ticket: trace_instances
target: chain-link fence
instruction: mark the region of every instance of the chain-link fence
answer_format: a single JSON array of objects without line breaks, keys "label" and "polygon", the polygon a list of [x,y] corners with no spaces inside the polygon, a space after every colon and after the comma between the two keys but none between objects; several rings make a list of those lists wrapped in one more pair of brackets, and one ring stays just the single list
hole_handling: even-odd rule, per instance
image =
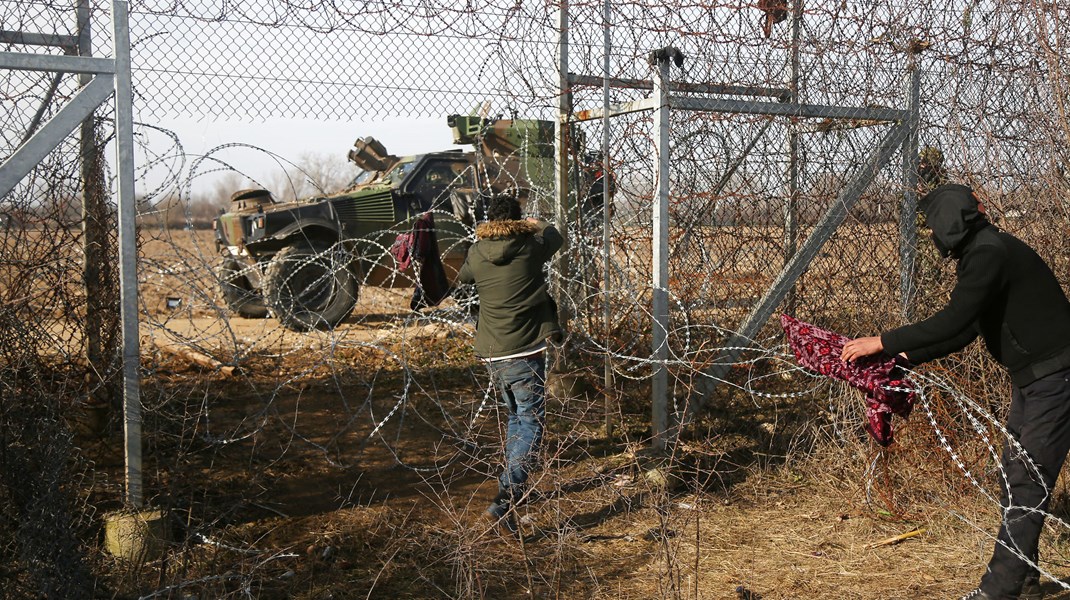
[{"label": "chain-link fence", "polygon": [[[117,266],[112,196],[112,120],[105,110],[36,167],[1,203],[4,340],[0,344],[0,590],[11,595],[158,597],[375,597],[512,597],[517,580],[536,592],[562,591],[562,573],[582,573],[582,548],[559,541],[642,504],[650,490],[633,491],[628,466],[608,460],[618,441],[649,446],[651,387],[660,369],[667,368],[669,411],[679,419],[701,389],[716,412],[741,402],[770,403],[799,423],[773,435],[716,417],[711,427],[788,452],[823,435],[805,415],[815,384],[776,376],[783,353],[775,319],[762,320],[723,373],[725,349],[831,209],[849,200],[847,216],[774,308],[852,335],[872,334],[939,308],[953,278],[921,234],[916,245],[910,204],[912,140],[879,163],[858,197],[842,196],[891,131],[910,121],[871,118],[882,110],[918,112],[917,145],[941,147],[952,177],[974,186],[996,223],[1035,246],[1066,283],[1066,8],[1057,4],[958,2],[939,8],[921,2],[817,4],[673,2],[569,2],[563,19],[560,3],[435,0],[340,2],[138,0],[130,3],[139,222],[139,296],[147,500],[166,510],[171,542],[164,559],[126,568],[99,553],[103,512],[120,507]],[[570,243],[553,270],[569,334],[557,352],[544,465],[535,485],[546,497],[527,525],[560,543],[530,555],[546,571],[514,576],[464,523],[481,507],[501,455],[495,396],[470,346],[476,318],[464,289],[429,307],[413,296],[421,275],[390,250],[424,212],[433,213],[448,278],[463,257],[485,194],[503,190],[523,193],[529,215],[563,216]],[[339,122],[428,117],[455,131],[455,149],[431,147],[415,158],[361,155],[358,167],[322,156],[303,159],[234,139],[200,154],[186,153],[192,143],[160,124],[189,117],[217,124],[303,119]],[[83,46],[27,46],[25,37],[2,36],[4,51],[111,56],[109,2],[0,2],[3,30],[68,36]],[[673,46],[683,61],[668,68],[673,99],[721,102],[706,110],[670,109],[666,286],[655,284],[657,154],[654,106],[601,119],[582,115],[604,109],[604,76],[610,104],[618,107],[650,98],[657,73],[651,52]],[[77,91],[79,76],[5,70],[0,156],[8,156]],[[297,229],[244,254],[227,223],[264,226],[291,201],[331,208],[322,230]],[[975,349],[947,362],[950,380],[996,414],[1007,381],[992,361]],[[679,592],[682,565],[674,551],[654,549],[656,594]],[[306,320],[293,308],[326,278],[343,299]],[[684,437],[720,469],[741,457],[712,435]],[[668,352],[655,352],[652,301],[666,293]],[[564,79],[569,107],[565,161],[552,148]],[[736,475],[697,469],[688,486],[729,489]],[[605,594],[599,576],[583,574],[568,589],[573,596]],[[361,176],[391,189],[389,204],[374,204]],[[862,409],[842,409],[845,422],[859,427]],[[918,425],[911,440],[938,446]],[[272,197],[238,196],[241,189],[265,189]],[[417,566],[413,572],[392,573],[394,560]],[[660,504],[660,532],[675,518]],[[836,442],[858,441],[837,423]],[[560,200],[556,181],[568,181],[569,197]],[[726,382],[709,391],[711,372]],[[419,544],[401,543],[416,527]]]},{"label": "chain-link fence", "polygon": [[[0,539],[0,562],[5,564],[0,593],[10,597],[90,597],[93,578],[85,542],[93,529],[96,506],[87,493],[94,481],[91,458],[78,451],[68,420],[79,411],[119,406],[113,360],[117,347],[117,282],[109,266],[114,264],[114,220],[107,209],[107,165],[103,159],[108,127],[103,118],[87,121],[80,134],[65,141],[2,199],[3,329],[0,411]],[[106,13],[79,11],[77,4],[18,3],[3,5],[4,51],[26,49],[11,32],[31,32],[64,40],[42,41],[35,49],[42,54],[67,55],[90,51],[101,54],[110,52]],[[49,121],[85,81],[75,74],[4,70],[2,145],[5,159]],[[104,32],[93,38],[78,39],[79,30]],[[107,259],[101,263],[83,260],[90,252]]]}]

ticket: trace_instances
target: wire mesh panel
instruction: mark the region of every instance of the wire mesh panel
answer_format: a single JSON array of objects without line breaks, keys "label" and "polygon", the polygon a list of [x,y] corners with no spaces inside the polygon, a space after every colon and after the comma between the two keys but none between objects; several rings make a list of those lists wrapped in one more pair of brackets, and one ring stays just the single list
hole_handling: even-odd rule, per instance
[{"label": "wire mesh panel", "polygon": [[[524,595],[598,597],[621,579],[587,570],[590,542],[647,540],[639,555],[653,573],[632,574],[658,590],[627,587],[633,597],[681,596],[680,523],[695,525],[661,484],[639,484],[650,471],[634,451],[615,464],[618,449],[650,445],[650,382],[660,366],[668,367],[670,409],[679,413],[723,358],[725,347],[811,236],[829,236],[775,310],[852,335],[872,334],[940,307],[954,278],[909,210],[909,159],[897,149],[874,170],[858,195],[843,194],[910,113],[912,75],[920,74],[919,144],[942,148],[951,176],[975,187],[993,219],[1037,248],[1064,283],[1067,278],[1065,69],[1067,8],[1044,3],[802,3],[798,14],[783,2],[611,2],[569,2],[566,47],[560,47],[560,4],[489,0],[332,2],[136,0],[130,2],[139,226],[138,280],[147,500],[167,511],[170,534],[159,557],[136,564],[110,562],[101,549],[102,512],[120,507],[117,267],[87,257],[115,251],[111,112],[101,109],[86,132],[71,135],[0,203],[1,327],[0,344],[0,595],[187,597],[512,597],[521,578]],[[563,345],[555,347],[545,444],[525,526],[543,546],[526,546],[533,566],[521,577],[473,521],[491,495],[508,429],[501,397],[471,347],[480,308],[470,288],[453,284],[490,195],[520,195],[526,216],[550,218],[561,201],[568,237],[558,303],[568,322]],[[789,367],[776,321],[761,321],[711,402],[710,433],[683,440],[705,452],[687,487],[731,490],[729,466],[780,440],[783,454],[823,436],[854,450],[864,410],[842,391]],[[651,97],[657,62],[650,53],[674,46],[683,60],[670,63],[667,360],[654,360],[656,149],[652,105],[602,121],[581,116],[604,108],[601,77],[611,77],[610,104],[635,106]],[[78,76],[4,70],[0,157],[8,157],[77,92]],[[452,138],[440,148],[422,128],[404,134],[423,144],[408,155],[369,138],[313,156],[290,152],[313,130],[283,129],[282,120],[367,123],[420,118]],[[78,2],[0,2],[3,30],[76,37]],[[977,348],[948,363],[954,384],[976,398],[997,397],[1006,381]],[[241,121],[288,140],[267,150],[236,134],[211,149],[166,125],[184,118],[201,123],[205,138]],[[954,386],[927,386],[934,432],[973,433]],[[775,436],[746,421],[810,412],[821,395],[834,421]],[[658,523],[648,532],[583,533],[655,501]],[[111,55],[109,3],[83,6],[94,57]],[[425,279],[428,256],[412,259],[413,236],[433,231],[445,282]],[[925,452],[958,442],[924,437],[928,423],[907,432],[928,444],[909,458],[932,470]],[[5,34],[3,52],[76,53],[63,47],[30,46]],[[821,230],[824,217],[849,204],[836,231]],[[558,115],[562,78],[573,115]],[[569,141],[562,160],[553,146],[559,127]],[[267,232],[273,215],[290,215],[294,222]],[[916,294],[904,298],[904,274],[916,282]],[[838,597],[823,587],[812,597]]]},{"label": "wire mesh panel", "polygon": [[550,5],[432,2],[357,2],[326,5],[319,3],[298,4],[268,0],[249,2],[135,2],[131,5],[134,48],[134,68],[143,114],[178,114],[244,119],[295,115],[344,121],[363,117],[447,115],[490,102],[494,111],[532,111],[552,105],[554,82],[555,15]]},{"label": "wire mesh panel", "polygon": [[[0,200],[0,262],[3,266],[1,311],[3,322],[0,367],[0,446],[0,562],[5,564],[0,593],[11,598],[43,595],[79,598],[91,596],[93,576],[86,546],[96,508],[88,498],[96,480],[86,457],[78,453],[68,417],[117,401],[114,357],[117,350],[117,286],[109,265],[114,265],[114,218],[109,216],[107,170],[103,155],[110,127],[103,118],[91,118],[83,130],[67,137]],[[109,15],[88,2],[7,2],[0,5],[4,34],[0,51],[26,51],[24,33],[38,54],[68,55],[86,51],[107,52],[110,46]],[[0,98],[0,156],[8,157],[53,118],[83,83],[78,75],[35,71],[3,71]],[[108,259],[93,265],[104,270],[88,272],[85,258],[90,251]],[[91,277],[97,293],[86,294],[86,281]],[[79,38],[80,32],[98,31],[95,36]],[[86,348],[91,348],[93,361],[87,361]]]},{"label": "wire mesh panel", "polygon": [[[670,68],[674,99],[716,99],[724,102],[714,111],[672,110],[670,139],[669,278],[676,399],[686,397],[695,381],[717,357],[717,349],[744,320],[824,214],[840,200],[840,193],[894,123],[852,117],[851,106],[861,118],[866,108],[905,108],[907,52],[886,47],[864,54],[851,46],[860,33],[857,21],[840,22],[820,8],[807,8],[801,20],[799,41],[792,41],[790,16],[735,6],[687,7],[674,11],[621,3],[613,6],[613,54],[609,76],[616,80],[651,80],[654,76],[650,51],[671,44],[680,48],[683,60]],[[849,326],[895,322],[899,279],[898,219],[902,187],[901,170],[888,166],[852,209],[844,232],[836,235],[796,286],[790,310]],[[650,117],[630,115],[612,118],[610,152],[618,184],[612,228],[635,271],[631,285],[646,292],[620,294],[645,307],[612,312],[630,317],[649,310],[652,215],[651,195],[656,177]],[[592,83],[572,89],[577,109],[601,105],[601,89],[594,87],[603,70],[598,52],[577,52],[575,71],[597,76]],[[602,18],[596,4],[579,9],[572,35],[598,48]],[[811,107],[844,107],[843,118],[819,117],[801,109],[788,116],[776,116],[777,104],[791,101]],[[610,102],[627,104],[650,93],[641,89],[622,89],[614,82]],[[649,356],[649,344],[637,343],[628,359],[641,361]],[[704,31],[705,35],[680,35],[686,31]],[[816,87],[807,78],[822,79]]]},{"label": "wire mesh panel", "polygon": [[[1006,48],[1036,42],[1033,28],[1007,27],[1008,14],[1023,7],[962,5],[940,10],[906,6],[803,6],[797,43],[793,42],[791,13],[729,5],[661,8],[617,2],[612,9],[613,45],[611,79],[652,79],[648,53],[669,43],[682,49],[682,67],[671,70],[680,89],[673,97],[697,97],[694,84],[706,85],[706,97],[724,98],[729,87],[752,94],[731,97],[732,105],[749,114],[673,112],[671,148],[671,273],[690,288],[687,292],[715,303],[718,289],[740,307],[712,320],[731,331],[756,301],[874,148],[890,123],[866,117],[866,109],[908,107],[911,64],[921,70],[921,144],[942,147],[953,173],[986,195],[990,177],[1016,187],[1050,170],[1049,135],[1061,127],[1027,128],[1024,115],[1045,105],[1044,95],[1054,91],[1035,63]],[[896,324],[903,265],[899,264],[900,205],[907,192],[899,157],[885,167],[852,208],[847,221],[799,281],[792,307],[807,316],[858,331]],[[615,117],[611,125],[626,141],[609,145],[615,163],[620,164],[618,205],[632,204],[627,181],[633,169],[641,173],[638,189],[651,190],[654,182],[651,123],[628,117]],[[588,44],[572,56],[572,70],[600,77],[603,70],[598,52],[602,19],[599,4],[586,4],[576,10],[573,35]],[[845,110],[842,117],[766,116],[764,105],[791,97],[804,106],[857,107],[857,117]],[[601,105],[601,88],[574,88],[577,108]],[[638,229],[649,232],[649,196],[628,211],[644,221]],[[613,87],[612,103],[628,102],[643,94]],[[931,273],[924,293],[906,303],[924,303],[938,293]],[[739,272],[731,275],[717,272],[725,264]],[[702,277],[725,277],[720,286]]]}]

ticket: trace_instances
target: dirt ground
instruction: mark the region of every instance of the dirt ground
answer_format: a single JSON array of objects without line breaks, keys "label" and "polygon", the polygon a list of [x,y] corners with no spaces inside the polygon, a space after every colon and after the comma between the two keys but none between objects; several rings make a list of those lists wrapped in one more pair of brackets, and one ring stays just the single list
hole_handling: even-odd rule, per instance
[{"label": "dirt ground", "polygon": [[[240,598],[844,598],[952,598],[975,585],[990,551],[987,535],[999,523],[995,507],[951,468],[919,417],[901,431],[899,445],[880,455],[855,425],[846,432],[810,398],[762,405],[743,395],[726,398],[668,461],[650,452],[642,392],[616,397],[615,432],[607,436],[599,392],[552,398],[543,466],[534,485],[537,496],[519,510],[522,536],[516,538],[490,527],[479,515],[493,494],[500,440],[495,410],[488,407],[471,424],[447,423],[439,408],[471,420],[479,394],[478,370],[438,365],[437,402],[413,393],[399,414],[374,436],[370,431],[389,410],[405,382],[372,353],[350,364],[379,371],[367,411],[341,401],[361,399],[369,377],[345,370],[319,373],[300,351],[250,359],[235,378],[165,355],[146,384],[159,409],[147,421],[151,503],[169,509],[174,544],[166,557],[137,569],[112,561],[105,570],[119,597]],[[406,339],[442,355],[463,354],[464,340],[422,332]],[[1065,530],[1051,529],[1043,551],[1057,574],[1067,574]],[[115,473],[120,457],[114,438],[91,445],[97,465]],[[278,341],[316,347],[298,335],[280,334]],[[922,533],[893,544],[886,540],[918,530]],[[407,367],[426,375],[418,359]],[[880,466],[871,474],[865,470],[875,458]]]},{"label": "dirt ground", "polygon": [[[985,567],[999,518],[996,506],[958,471],[922,413],[897,424],[897,444],[882,451],[862,432],[862,398],[850,390],[790,372],[748,392],[727,384],[669,457],[650,451],[649,384],[623,363],[607,399],[600,357],[581,353],[568,358],[567,375],[553,375],[543,458],[528,502],[519,508],[520,535],[501,532],[480,517],[495,490],[502,438],[495,401],[484,394],[486,375],[469,348],[473,328],[448,307],[418,315],[407,310],[408,290],[364,290],[359,311],[333,332],[294,333],[269,320],[237,319],[221,313],[209,280],[188,264],[200,253],[193,247],[182,261],[161,260],[144,276],[142,302],[150,316],[142,325],[146,482],[150,504],[167,510],[171,536],[166,554],[137,566],[97,553],[102,598],[330,598],[883,599],[956,598],[975,586]],[[122,440],[115,422],[103,434],[80,433],[79,443],[92,467],[88,502],[101,512],[118,507],[122,468]],[[990,494],[996,487],[992,457],[957,428],[953,406],[935,401],[942,429]],[[1059,577],[1070,577],[1070,540],[1066,526],[1049,526],[1042,545],[1043,566]],[[1070,503],[1063,485],[1056,492],[1053,512],[1066,520]],[[1045,583],[1049,598],[1070,598],[1056,582]],[[756,380],[753,372],[737,371],[733,381]]]}]

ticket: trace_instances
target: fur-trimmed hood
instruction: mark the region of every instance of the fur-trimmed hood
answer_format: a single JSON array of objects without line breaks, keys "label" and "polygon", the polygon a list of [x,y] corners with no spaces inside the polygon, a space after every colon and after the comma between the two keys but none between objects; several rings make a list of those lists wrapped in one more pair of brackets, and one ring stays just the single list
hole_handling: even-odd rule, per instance
[{"label": "fur-trimmed hood", "polygon": [[539,231],[539,227],[534,223],[524,220],[487,221],[476,227],[477,242],[474,247],[476,252],[493,264],[500,265],[509,263],[522,251],[529,242]]},{"label": "fur-trimmed hood", "polygon": [[503,239],[518,236],[522,234],[534,234],[538,232],[538,227],[535,223],[525,220],[503,220],[499,221],[489,221],[479,224],[476,229],[476,238],[482,240]]}]

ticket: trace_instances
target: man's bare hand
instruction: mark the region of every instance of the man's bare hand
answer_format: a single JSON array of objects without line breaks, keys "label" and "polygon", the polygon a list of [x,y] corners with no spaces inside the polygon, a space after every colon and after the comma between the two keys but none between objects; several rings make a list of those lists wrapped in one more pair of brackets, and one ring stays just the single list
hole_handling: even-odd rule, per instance
[{"label": "man's bare hand", "polygon": [[841,360],[848,362],[867,356],[879,353],[883,350],[883,345],[879,336],[873,336],[854,339],[846,343],[841,354]]}]

